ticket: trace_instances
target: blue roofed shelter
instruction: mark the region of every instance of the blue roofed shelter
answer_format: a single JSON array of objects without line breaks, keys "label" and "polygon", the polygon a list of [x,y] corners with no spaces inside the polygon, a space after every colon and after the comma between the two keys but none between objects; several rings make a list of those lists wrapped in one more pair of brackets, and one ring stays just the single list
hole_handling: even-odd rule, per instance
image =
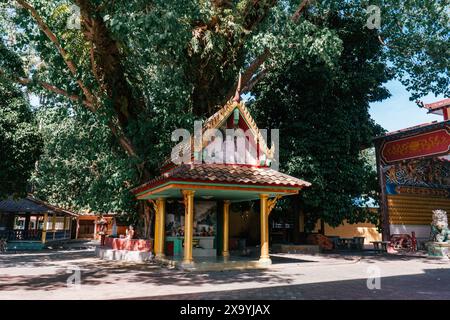
[{"label": "blue roofed shelter", "polygon": [[32,249],[41,249],[47,244],[53,242],[71,239],[72,219],[77,216],[75,213],[56,207],[30,196],[25,197],[27,198],[17,199],[10,198],[0,202],[0,239],[7,240],[7,247],[9,250]]}]

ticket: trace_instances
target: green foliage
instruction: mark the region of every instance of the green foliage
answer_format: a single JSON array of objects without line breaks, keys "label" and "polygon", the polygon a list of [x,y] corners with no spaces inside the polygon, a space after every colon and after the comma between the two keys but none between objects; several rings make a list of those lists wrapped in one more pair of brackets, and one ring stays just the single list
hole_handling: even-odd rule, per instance
[{"label": "green foliage", "polygon": [[449,70],[450,64],[450,2],[446,0],[375,0],[371,1],[357,0],[343,2],[331,0],[317,1],[317,11],[321,16],[331,15],[337,12],[344,16],[352,16],[361,15],[368,19],[369,14],[364,11],[370,5],[377,5],[380,9],[381,24],[373,39],[384,43],[383,51],[384,59],[390,62],[397,78],[406,86],[411,95],[410,99],[414,100],[430,93],[439,94],[449,96],[450,84]]},{"label": "green foliage", "polygon": [[355,204],[355,199],[363,196],[376,198],[376,171],[373,165],[361,154],[361,150],[371,145],[371,138],[382,130],[371,120],[368,112],[369,102],[382,100],[390,95],[382,85],[392,77],[387,66],[382,59],[381,45],[377,42],[372,41],[372,31],[360,27],[361,21],[357,19],[333,16],[322,22],[333,28],[342,45],[342,53],[332,66],[317,57],[292,59],[282,65],[255,89],[255,98],[251,106],[261,127],[280,128],[280,166],[289,174],[303,178],[313,184],[302,193],[301,200],[305,211],[308,215],[308,223],[311,228],[319,218],[333,226],[337,226],[345,219],[351,223],[363,221],[374,216]]},{"label": "green foliage", "polygon": [[40,108],[37,116],[40,128],[45,144],[44,152],[40,158],[36,169],[31,180],[36,191],[37,196],[52,203],[57,203],[66,208],[79,211],[98,213],[119,212],[128,213],[134,212],[136,204],[133,200],[129,191],[136,179],[134,169],[124,154],[118,148],[108,128],[101,124],[89,113],[81,109],[74,113],[64,108]]},{"label": "green foliage", "polygon": [[14,85],[9,81],[0,75],[0,198],[4,198],[8,196],[22,196],[26,194],[27,188],[27,182],[30,175],[34,168],[35,163],[39,156],[42,145],[42,139],[38,132],[33,113],[25,95]]},{"label": "green foliage", "polygon": [[[448,13],[445,9],[446,0],[382,0],[369,3],[381,5],[381,30],[367,30],[366,25],[368,1],[312,1],[297,23],[290,19],[302,1],[244,0],[181,1],[29,0],[58,39],[77,69],[74,77],[53,43],[42,33],[28,11],[10,1],[0,0],[0,32],[8,42],[8,57],[0,61],[0,68],[12,78],[25,75],[31,79],[28,89],[39,96],[42,103],[39,117],[46,148],[32,180],[41,198],[75,209],[130,212],[135,209],[126,190],[148,178],[138,168],[144,167],[151,176],[157,174],[159,165],[170,153],[170,132],[177,127],[191,128],[194,118],[207,118],[230,96],[239,71],[244,69],[266,49],[271,53],[260,70],[265,69],[267,78],[255,91],[254,109],[261,127],[269,126],[282,128],[282,165],[292,174],[310,180],[316,186],[303,195],[313,219],[322,216],[334,226],[344,218],[359,219],[364,213],[353,215],[352,197],[374,192],[374,176],[360,150],[371,145],[370,138],[378,129],[367,114],[368,102],[385,99],[388,94],[381,84],[394,76],[402,80],[412,92],[412,99],[429,92],[448,94]],[[106,31],[95,35],[101,38],[94,47],[89,39],[85,24],[81,30],[66,28],[73,3],[90,3],[90,18],[103,23]],[[107,84],[95,74],[95,65],[102,61],[91,61],[93,47],[95,53],[106,53],[117,47],[117,52],[107,58],[104,68],[113,67],[111,79]],[[137,157],[130,157],[118,147],[119,138],[111,136],[110,123],[119,124],[119,129],[134,145]],[[76,81],[83,83],[98,100],[95,113],[87,113],[81,102],[85,97]],[[44,81],[66,92],[72,99],[56,95],[38,84]],[[21,58],[24,68],[17,68],[17,56]],[[127,121],[118,121],[121,112]]]}]

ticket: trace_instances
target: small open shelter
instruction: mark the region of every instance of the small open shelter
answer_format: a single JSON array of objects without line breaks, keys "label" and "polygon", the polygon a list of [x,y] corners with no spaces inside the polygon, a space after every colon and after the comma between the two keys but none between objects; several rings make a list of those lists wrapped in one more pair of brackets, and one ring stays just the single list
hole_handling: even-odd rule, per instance
[{"label": "small open shelter", "polygon": [[[166,256],[174,257],[179,256],[183,265],[193,265],[195,257],[209,257],[219,255],[225,258],[230,257],[229,244],[229,230],[236,227],[229,223],[230,203],[256,200],[260,201],[260,255],[259,264],[266,265],[271,263],[269,252],[269,216],[277,201],[281,197],[298,194],[303,188],[310,186],[310,183],[275,170],[270,166],[275,162],[276,146],[272,141],[272,147],[268,147],[267,140],[260,131],[245,105],[241,102],[238,94],[206,121],[201,130],[202,137],[198,141],[195,135],[191,135],[189,140],[176,146],[171,154],[189,160],[176,164],[171,159],[162,164],[161,175],[134,189],[133,192],[138,200],[151,202],[156,213],[155,224],[155,238],[154,251],[157,258],[162,259]],[[236,141],[242,137],[234,137],[230,139],[219,139],[223,144],[218,147],[216,143],[219,135],[225,137],[229,129],[245,133],[245,149],[240,149]],[[211,161],[216,152],[223,152],[222,161]],[[231,152],[227,147],[227,143],[231,143]],[[238,161],[244,157],[250,161]],[[179,210],[181,205],[185,210]],[[211,130],[216,133],[210,134]]]},{"label": "small open shelter", "polygon": [[53,242],[71,239],[72,219],[77,217],[75,213],[62,209],[39,200],[30,195],[25,198],[17,199],[9,198],[0,202],[0,239],[5,239],[8,243],[8,248],[25,249],[39,249],[44,247],[44,245]]}]

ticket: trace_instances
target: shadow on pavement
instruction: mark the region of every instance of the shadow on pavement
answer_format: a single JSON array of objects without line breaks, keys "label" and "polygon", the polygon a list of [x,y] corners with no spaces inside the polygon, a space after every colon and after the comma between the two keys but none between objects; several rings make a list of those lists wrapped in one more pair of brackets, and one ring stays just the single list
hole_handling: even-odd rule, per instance
[{"label": "shadow on pavement", "polygon": [[450,273],[444,269],[427,269],[424,274],[395,276],[391,277],[382,277],[380,283],[380,289],[369,290],[367,286],[367,279],[361,279],[314,283],[307,284],[285,285],[260,288],[209,292],[169,295],[162,296],[133,298],[133,300],[279,300],[293,299],[310,300],[367,300],[371,299],[410,300],[416,299],[423,300],[446,300],[450,299]]}]

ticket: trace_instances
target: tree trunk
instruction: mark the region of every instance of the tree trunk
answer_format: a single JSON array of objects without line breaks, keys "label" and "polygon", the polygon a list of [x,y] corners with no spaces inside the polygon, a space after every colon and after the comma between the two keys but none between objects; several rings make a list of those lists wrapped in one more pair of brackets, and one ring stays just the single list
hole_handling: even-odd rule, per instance
[{"label": "tree trunk", "polygon": [[151,225],[152,227],[151,218],[151,209],[149,204],[147,201],[143,201],[144,218],[145,224],[145,237],[146,239],[150,239],[151,237]]}]

